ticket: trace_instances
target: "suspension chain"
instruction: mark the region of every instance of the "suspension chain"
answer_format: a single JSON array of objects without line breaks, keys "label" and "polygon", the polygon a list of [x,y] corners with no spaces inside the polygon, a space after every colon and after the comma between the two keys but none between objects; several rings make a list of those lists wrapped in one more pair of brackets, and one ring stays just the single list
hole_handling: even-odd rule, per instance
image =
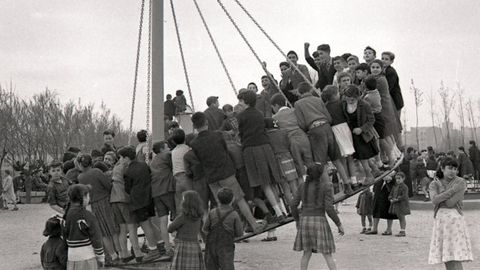
[{"label": "suspension chain", "polygon": [[143,24],[144,10],[145,0],[142,0],[141,5],[141,11],[139,27],[138,35],[137,50],[136,59],[135,70],[134,81],[132,99],[132,103],[130,117],[128,144],[130,145],[131,144],[131,140],[133,128],[133,123],[135,104],[136,93],[138,74],[139,62],[141,45],[141,41]]},{"label": "suspension chain", "polygon": [[149,17],[148,32],[148,48],[147,71],[147,84],[146,117],[147,142],[148,150],[146,154],[145,160],[149,163],[149,154],[152,147],[152,143],[153,135],[150,130],[150,126],[151,94],[151,61],[152,39],[151,41],[152,33],[152,0],[149,0],[149,14],[148,19]]},{"label": "suspension chain", "polygon": [[187,69],[184,54],[178,26],[177,19],[174,6],[173,0],[170,0],[171,8],[174,21],[175,28],[179,47],[182,61],[185,77],[189,94],[191,103],[192,110],[195,111],[192,93]]},{"label": "suspension chain", "polygon": [[201,10],[198,4],[197,0],[193,0],[194,3],[199,14],[203,24],[207,32],[211,42],[214,48],[219,59],[226,74],[230,84],[236,96],[238,95],[238,93],[232,79],[223,59],[220,53],[213,36],[212,35],[208,26]]}]

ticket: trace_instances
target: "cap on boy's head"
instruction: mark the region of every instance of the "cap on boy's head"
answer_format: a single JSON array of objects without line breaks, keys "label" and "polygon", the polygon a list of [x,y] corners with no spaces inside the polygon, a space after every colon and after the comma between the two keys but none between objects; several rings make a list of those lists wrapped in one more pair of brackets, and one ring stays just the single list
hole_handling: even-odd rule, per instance
[{"label": "cap on boy's head", "polygon": [[183,95],[184,92],[181,90],[177,90],[176,92],[176,96],[180,96]]},{"label": "cap on boy's head", "polygon": [[71,152],[65,152],[63,155],[62,162],[66,162],[75,158],[76,158],[77,155],[75,153]]},{"label": "cap on boy's head", "polygon": [[364,71],[368,71],[369,69],[369,68],[368,64],[364,63],[362,63],[358,65],[355,69],[355,71],[359,70]]},{"label": "cap on boy's head", "polygon": [[288,56],[293,54],[294,55],[298,58],[298,56],[296,52],[292,50],[287,53],[287,58]]},{"label": "cap on boy's head", "polygon": [[364,51],[369,50],[371,50],[372,51],[375,56],[376,54],[376,49],[375,51],[372,47],[368,46],[364,49]]},{"label": "cap on boy's head", "polygon": [[298,85],[298,91],[300,94],[304,94],[311,91],[312,89],[311,85],[310,84],[306,82],[303,82]]},{"label": "cap on boy's head", "polygon": [[231,203],[233,201],[234,197],[233,191],[229,188],[222,188],[218,190],[217,195],[218,200],[220,204],[227,205]]},{"label": "cap on boy's head", "polygon": [[282,62],[280,62],[279,67],[285,66],[285,67],[289,68],[290,66],[290,64],[288,62],[284,61]]},{"label": "cap on boy's head", "polygon": [[195,129],[199,129],[207,125],[207,122],[205,114],[202,112],[197,112],[192,115],[191,119],[193,126]]},{"label": "cap on boy's head", "polygon": [[162,151],[161,150],[165,148],[166,142],[164,141],[158,141],[153,144],[152,149],[155,154],[158,154]]},{"label": "cap on boy's head", "polygon": [[78,153],[82,151],[78,148],[76,147],[69,147],[67,150],[67,152]]},{"label": "cap on boy's head", "polygon": [[282,94],[278,93],[276,94],[274,94],[271,99],[270,102],[272,106],[276,106],[277,105],[281,107],[286,106],[286,99]]},{"label": "cap on boy's head", "polygon": [[208,107],[209,106],[213,104],[218,100],[218,96],[211,96],[209,97],[208,97],[206,101]]},{"label": "cap on boy's head", "polygon": [[331,51],[329,44],[322,44],[318,46],[317,49],[319,51],[323,51],[329,54]]},{"label": "cap on boy's head", "polygon": [[45,230],[44,228],[43,235],[46,236],[57,237],[61,235],[62,229],[60,219],[56,217],[52,217],[48,219],[45,225]]},{"label": "cap on boy's head", "polygon": [[339,90],[337,86],[333,85],[327,85],[324,89],[321,94],[321,97],[324,102],[327,102],[333,100],[334,97],[338,94]]},{"label": "cap on boy's head", "polygon": [[370,75],[366,77],[365,82],[365,86],[367,90],[375,90],[377,87],[377,81],[374,75]]},{"label": "cap on boy's head", "polygon": [[49,169],[56,168],[60,168],[62,167],[62,163],[61,162],[57,160],[53,160],[49,165],[49,167],[48,165]]},{"label": "cap on boy's head", "polygon": [[276,121],[272,118],[267,118],[269,117],[265,118],[264,117],[265,128],[270,129],[274,128],[278,128]]},{"label": "cap on boy's head", "polygon": [[345,95],[343,96],[354,98],[359,98],[361,95],[359,88],[355,85],[349,85],[345,90],[343,94]]}]

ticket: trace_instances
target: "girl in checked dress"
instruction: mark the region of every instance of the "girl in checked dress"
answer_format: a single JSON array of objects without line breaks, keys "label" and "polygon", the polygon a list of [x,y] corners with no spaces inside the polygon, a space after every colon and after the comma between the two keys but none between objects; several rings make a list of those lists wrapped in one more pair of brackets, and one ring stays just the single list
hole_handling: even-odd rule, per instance
[{"label": "girl in checked dress", "polygon": [[[301,261],[301,270],[307,270],[312,253],[322,253],[330,270],[336,270],[336,265],[333,256],[335,249],[334,238],[326,217],[326,212],[336,225],[341,236],[344,234],[344,230],[337,214],[333,206],[334,193],[333,192],[333,184],[330,182],[322,164],[317,163],[308,168],[306,182],[301,184],[292,203],[292,213],[297,225],[297,234],[293,249],[296,251],[304,251]],[[298,208],[301,201],[302,207],[300,214]]]}]

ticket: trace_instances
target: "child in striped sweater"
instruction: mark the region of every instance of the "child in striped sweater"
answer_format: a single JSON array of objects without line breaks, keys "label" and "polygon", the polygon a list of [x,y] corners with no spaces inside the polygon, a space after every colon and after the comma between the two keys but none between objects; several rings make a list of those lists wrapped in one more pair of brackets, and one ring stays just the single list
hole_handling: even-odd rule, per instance
[{"label": "child in striped sweater", "polygon": [[64,236],[68,246],[68,254],[67,269],[97,270],[99,266],[103,266],[105,260],[102,243],[102,238],[98,222],[93,214],[84,208],[89,204],[90,198],[88,185],[77,184],[70,187],[68,194],[70,201],[66,208],[64,218],[66,222]]}]

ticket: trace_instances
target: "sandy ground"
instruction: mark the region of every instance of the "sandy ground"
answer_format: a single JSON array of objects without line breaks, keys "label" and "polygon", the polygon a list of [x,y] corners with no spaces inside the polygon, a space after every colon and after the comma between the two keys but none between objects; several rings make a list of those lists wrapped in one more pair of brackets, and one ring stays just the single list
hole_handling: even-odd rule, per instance
[{"label": "sandy ground", "polygon": [[[441,266],[431,266],[427,264],[427,258],[433,219],[432,212],[428,210],[413,210],[411,215],[407,217],[407,237],[399,238],[388,236],[367,236],[359,234],[360,228],[360,219],[353,206],[354,199],[350,199],[349,204],[340,207],[340,217],[346,231],[345,236],[336,236],[337,253],[335,255],[338,269],[373,270],[396,269],[424,269],[428,270],[445,269]],[[54,213],[46,204],[40,205],[19,205],[20,211],[16,212],[0,210],[0,269],[41,269],[39,256],[40,248],[45,239],[42,235],[43,226],[46,219]],[[277,230],[278,242],[261,242],[263,235],[251,239],[250,243],[241,243],[236,245],[236,269],[242,270],[257,269],[299,269],[299,264],[301,253],[292,251],[293,244],[296,232],[292,223]],[[477,223],[480,219],[480,209],[466,211],[465,215],[468,225],[474,250],[474,257],[478,260],[463,265],[466,270],[480,269],[480,227]],[[312,257],[310,269],[327,269],[323,259],[320,254]],[[133,269],[168,269],[168,264],[156,264]],[[386,222],[382,221],[378,230],[383,230],[386,226]],[[398,232],[398,221],[394,225],[394,233]]]}]

